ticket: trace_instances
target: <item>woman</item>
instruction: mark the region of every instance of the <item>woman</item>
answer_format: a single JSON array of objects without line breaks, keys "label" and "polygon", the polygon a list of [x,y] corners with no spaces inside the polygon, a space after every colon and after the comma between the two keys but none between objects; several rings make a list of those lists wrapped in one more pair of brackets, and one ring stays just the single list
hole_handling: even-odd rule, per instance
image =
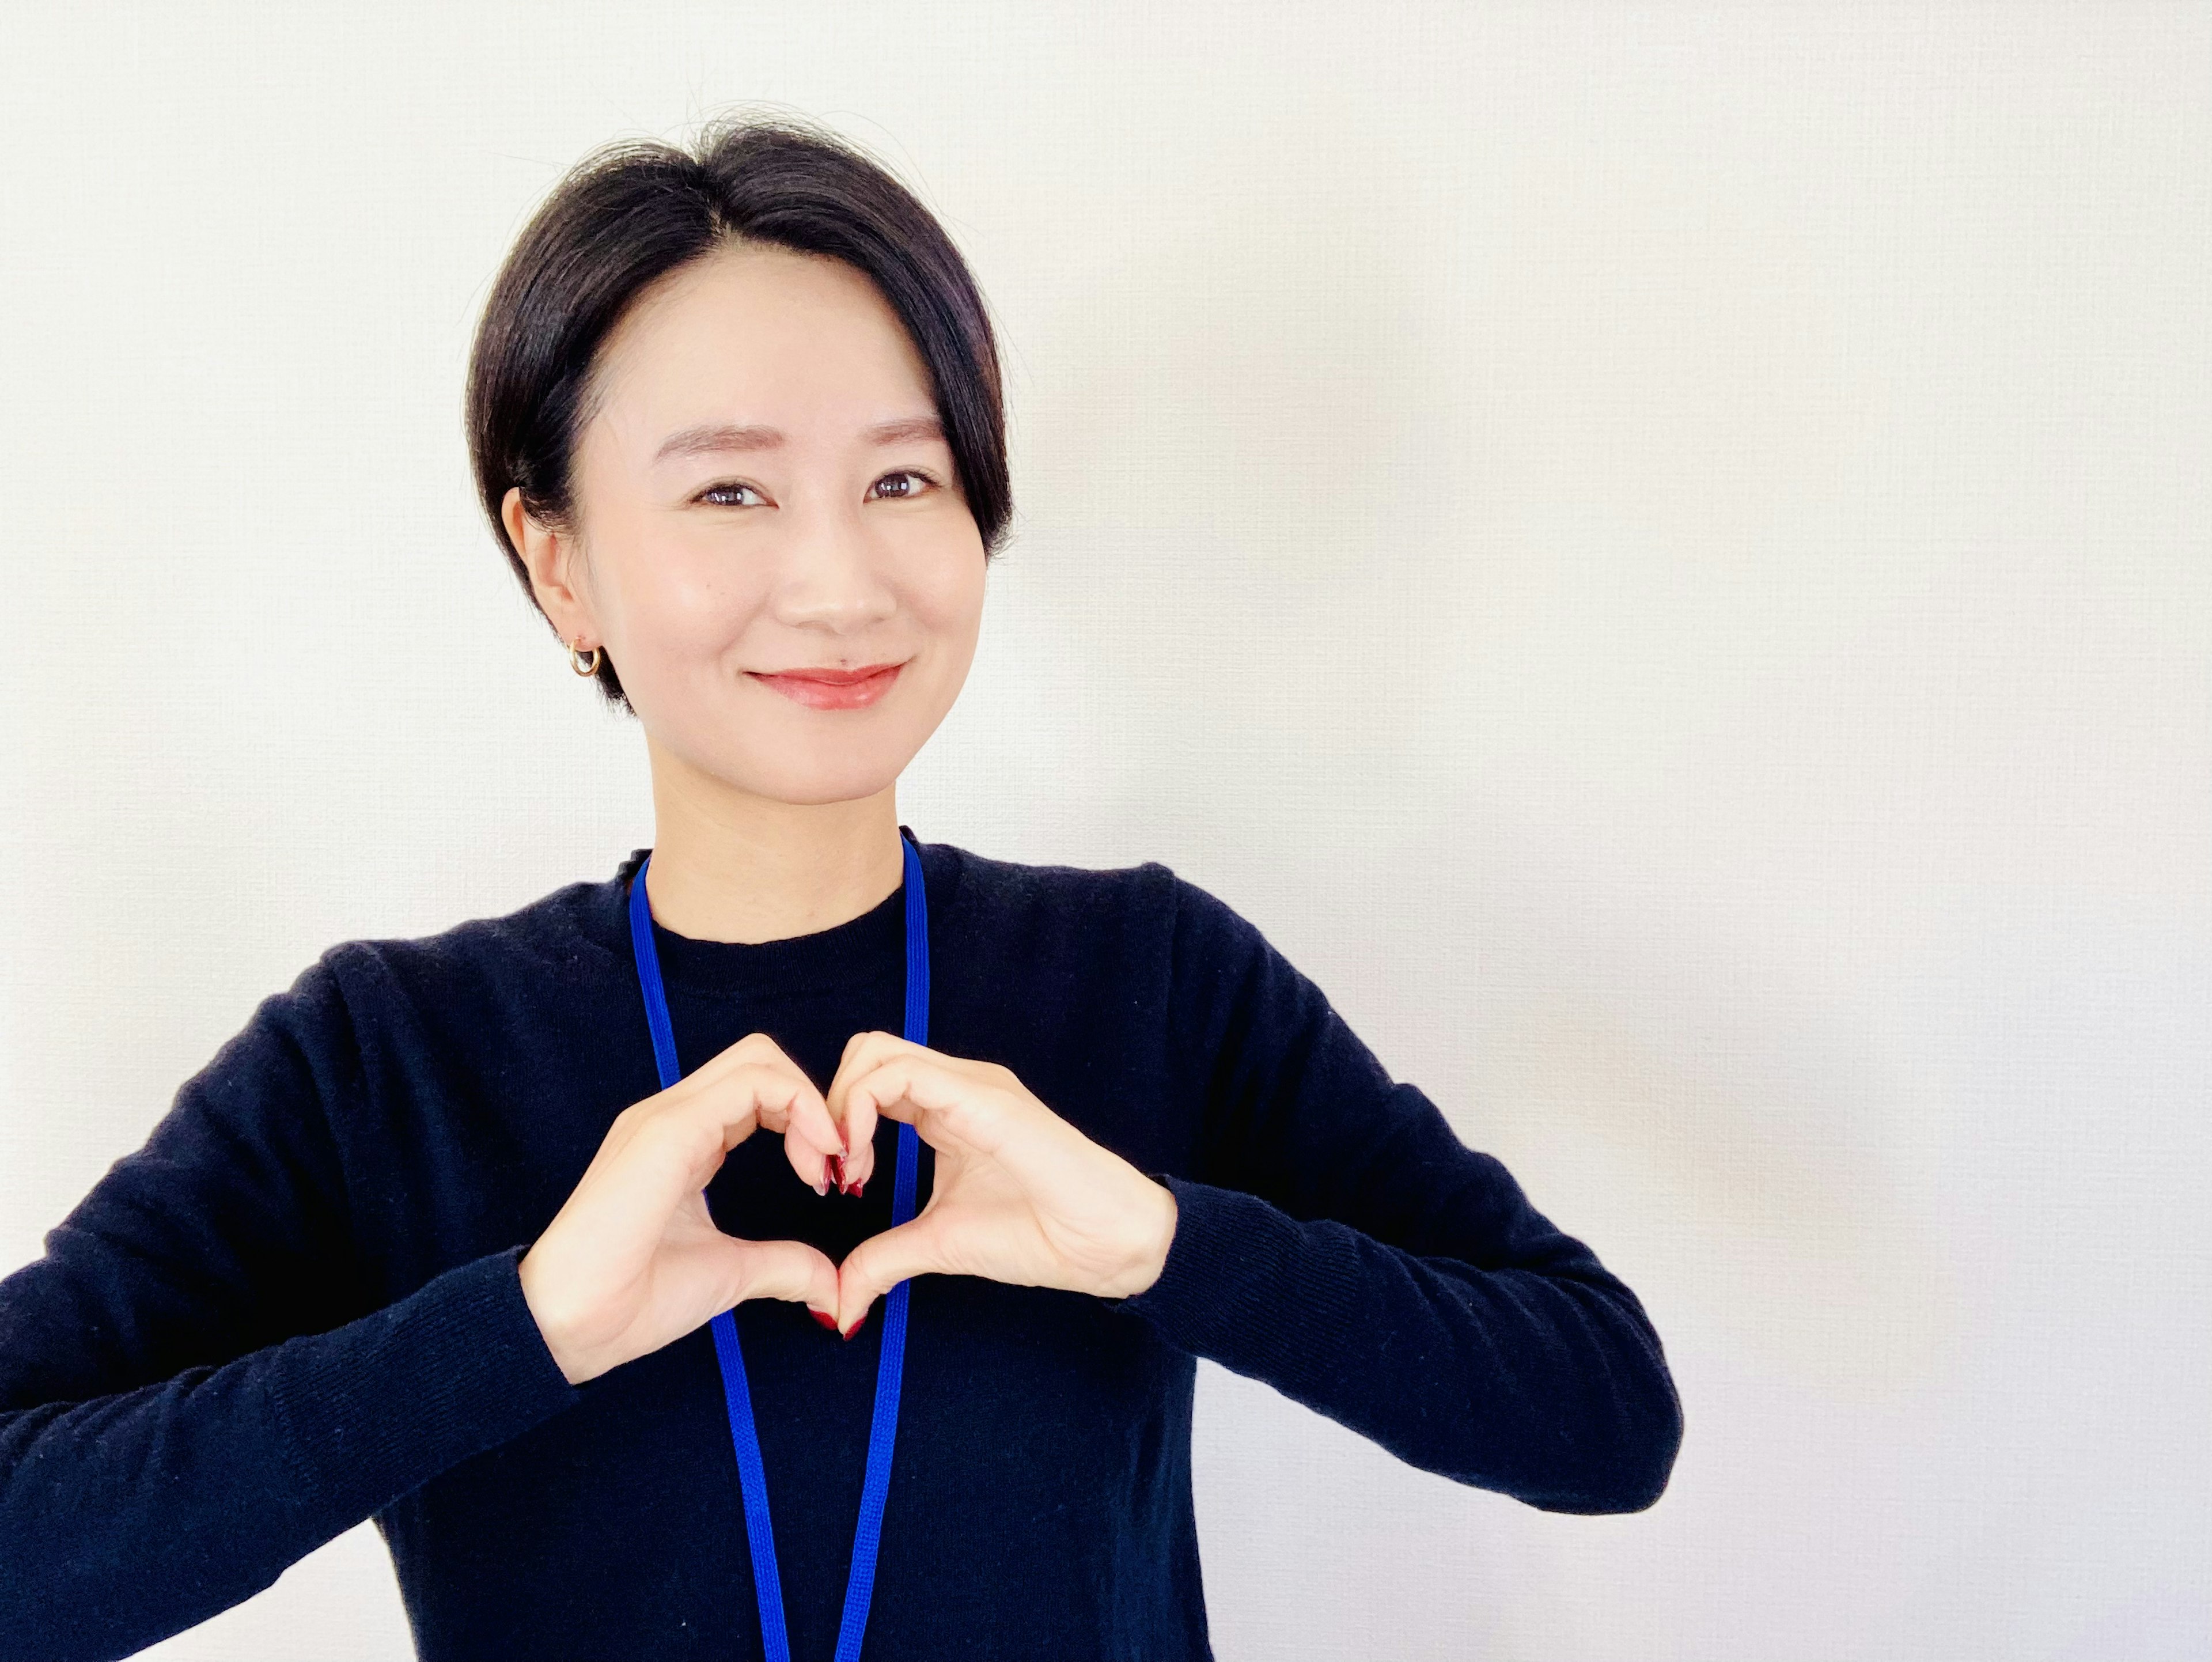
[{"label": "woman", "polygon": [[994,336],[965,266],[927,210],[873,163],[824,132],[782,119],[721,125],[690,152],[646,143],[603,150],[564,180],[518,241],[487,304],[471,370],[467,423],[483,500],[507,558],[580,673],[641,724],[651,765],[656,837],[606,877],[428,938],[343,942],[269,1000],[0,1291],[0,1657],[118,1658],[248,1597],[314,1547],[373,1516],[392,1552],[423,1658],[841,1655],[1156,1659],[1209,1655],[1188,1464],[1195,1357],[1262,1380],[1422,1468],[1560,1513],[1641,1509],[1665,1487],[1681,1422],[1659,1342],[1634,1295],[1373,1056],[1308,982],[1228,906],[1155,862],[1113,872],[1014,864],[912,838],[895,813],[896,781],[959,693],[1011,506]]}]

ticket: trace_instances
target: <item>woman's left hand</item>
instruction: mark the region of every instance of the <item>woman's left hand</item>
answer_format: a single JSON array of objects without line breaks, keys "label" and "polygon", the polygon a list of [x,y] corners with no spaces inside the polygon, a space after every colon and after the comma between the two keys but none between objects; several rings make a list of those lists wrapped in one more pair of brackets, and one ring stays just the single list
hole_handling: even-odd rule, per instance
[{"label": "woman's left hand", "polygon": [[860,1243],[840,1265],[838,1329],[849,1338],[879,1295],[910,1275],[934,1272],[977,1275],[1010,1284],[1046,1287],[1112,1297],[1130,1296],[1152,1285],[1162,1270],[1176,1223],[1176,1203],[1170,1190],[1059,1117],[1003,1065],[949,1056],[882,1031],[854,1034],[824,1099],[853,1151],[845,1166],[848,1180],[863,1184],[871,1178],[878,1117],[910,1123],[936,1153],[930,1199],[916,1217]]}]

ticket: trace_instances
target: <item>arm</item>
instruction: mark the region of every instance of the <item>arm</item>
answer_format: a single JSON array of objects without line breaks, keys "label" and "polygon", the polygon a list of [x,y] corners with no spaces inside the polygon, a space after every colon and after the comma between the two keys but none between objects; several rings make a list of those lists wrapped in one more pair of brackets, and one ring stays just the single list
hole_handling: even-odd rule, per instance
[{"label": "arm", "polygon": [[327,959],[262,1003],[246,1028],[185,1087],[142,1148],[118,1160],[46,1239],[44,1256],[0,1281],[0,1658],[58,1662],[123,1657],[205,1619],[265,1588],[290,1564],[459,1460],[509,1439],[580,1397],[554,1363],[520,1289],[520,1245],[462,1263],[380,1310],[357,1274],[331,1118],[358,1102],[362,1087],[355,1033]]},{"label": "arm", "polygon": [[1171,1343],[1266,1383],[1421,1468],[1557,1513],[1640,1511],[1662,1493],[1681,1437],[1681,1412],[1658,1338],[1637,1298],[1581,1243],[1548,1223],[1498,1160],[1464,1146],[1434,1104],[1413,1085],[1395,1083],[1316,988],[1241,917],[1210,893],[1176,879],[1170,1053],[1204,1090],[1195,1178],[1161,1175],[1176,1201],[1177,1223],[1158,1281],[1116,1306],[1146,1318]]}]

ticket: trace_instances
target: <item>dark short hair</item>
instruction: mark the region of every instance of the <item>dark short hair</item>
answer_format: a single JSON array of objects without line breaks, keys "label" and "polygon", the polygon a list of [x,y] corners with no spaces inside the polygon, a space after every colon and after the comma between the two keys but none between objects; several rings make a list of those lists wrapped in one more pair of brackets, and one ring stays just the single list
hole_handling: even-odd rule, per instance
[{"label": "dark short hair", "polygon": [[[792,114],[744,112],[713,119],[688,147],[647,140],[618,140],[590,153],[563,177],[525,227],[494,282],[471,347],[465,401],[466,432],[479,495],[497,539],[535,606],[527,568],[501,521],[501,508],[511,486],[538,522],[562,528],[574,525],[571,461],[578,432],[590,414],[596,356],[602,343],[641,292],[664,277],[732,241],[766,243],[842,259],[870,277],[903,325],[927,368],[940,422],[988,560],[1000,552],[1012,512],[997,343],[981,295],[963,259],[936,218],[887,168],[844,137]],[[630,710],[611,657],[602,650],[596,679],[611,705]]]}]

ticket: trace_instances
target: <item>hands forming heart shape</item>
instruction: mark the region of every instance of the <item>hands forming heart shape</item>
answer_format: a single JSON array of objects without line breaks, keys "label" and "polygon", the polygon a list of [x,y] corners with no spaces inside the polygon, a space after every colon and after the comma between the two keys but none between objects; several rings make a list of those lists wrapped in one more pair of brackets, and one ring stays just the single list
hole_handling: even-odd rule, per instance
[{"label": "hands forming heart shape", "polygon": [[[766,1033],[747,1035],[678,1082],[618,1113],[577,1187],[520,1263],[524,1296],[554,1357],[573,1385],[660,1348],[748,1298],[804,1301],[818,1320],[850,1337],[878,1296],[905,1278],[934,1271],[1121,1298],[1152,1286],[1164,1263],[1177,1218],[1172,1192],[1060,1117],[1001,1065],[952,1056],[884,1032],[854,1034],[825,1098]],[[759,1129],[782,1133],[787,1157],[800,1180],[818,1191],[869,1181],[878,1117],[909,1123],[936,1153],[931,1197],[915,1218],[860,1243],[839,1265],[803,1241],[750,1241],[725,1234],[712,1223],[703,1190],[729,1151]]]}]

